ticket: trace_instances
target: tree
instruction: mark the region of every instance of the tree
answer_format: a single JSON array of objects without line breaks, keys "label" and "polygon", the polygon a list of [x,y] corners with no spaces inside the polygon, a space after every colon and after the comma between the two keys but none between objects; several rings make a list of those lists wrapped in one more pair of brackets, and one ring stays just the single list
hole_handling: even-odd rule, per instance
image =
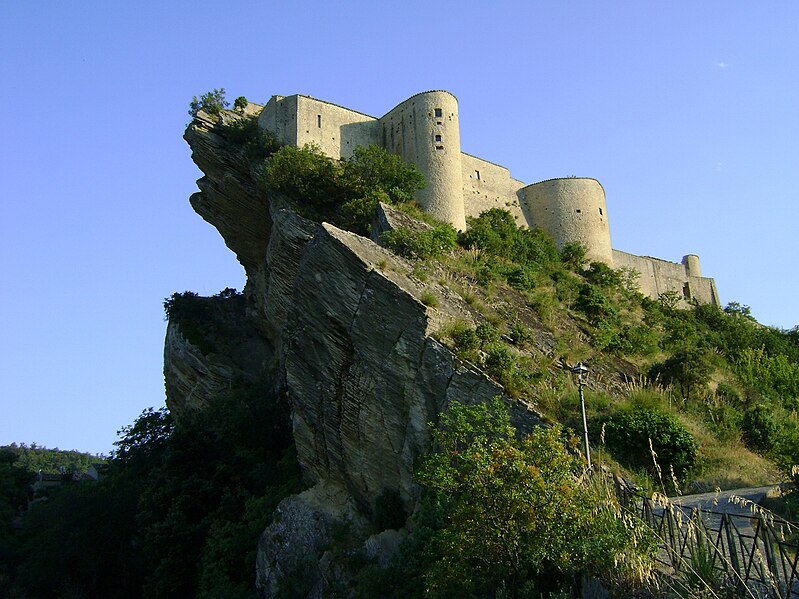
[{"label": "tree", "polygon": [[501,400],[472,406],[453,403],[434,431],[435,451],[425,458],[416,474],[419,481],[444,513],[443,526],[435,531],[426,550],[426,582],[432,597],[489,596],[502,587],[510,597],[527,596],[534,592],[556,591],[571,587],[582,573],[610,578],[629,575],[622,564],[626,556],[649,557],[654,546],[650,532],[619,517],[618,508],[608,494],[603,497],[593,488],[580,482],[584,464],[566,448],[559,428],[539,428],[524,439],[517,439]]},{"label": "tree", "polygon": [[119,431],[120,439],[114,443],[116,448],[113,458],[114,462],[130,468],[139,469],[151,468],[159,464],[162,454],[166,451],[168,441],[174,429],[174,420],[165,406],[157,410],[151,407],[144,410],[134,423],[124,427]]},{"label": "tree", "polygon": [[241,112],[247,107],[249,103],[245,96],[240,96],[235,99],[233,106],[236,111]]},{"label": "tree", "polygon": [[225,101],[225,88],[219,88],[203,94],[199,97],[193,96],[188,113],[194,118],[200,110],[212,115],[218,115],[221,111],[229,106],[229,102]]},{"label": "tree", "polygon": [[714,368],[710,351],[704,348],[694,347],[677,351],[663,363],[655,365],[650,371],[650,377],[655,378],[660,378],[664,384],[678,383],[682,397],[687,398],[706,388]]},{"label": "tree", "polygon": [[412,165],[407,165],[398,155],[392,154],[377,145],[372,144],[368,146],[360,146],[355,149],[352,156],[343,163],[343,177],[350,196],[355,198],[362,197],[377,190],[384,192],[388,197],[390,203],[397,204],[413,200],[415,192],[425,186],[424,176]]}]

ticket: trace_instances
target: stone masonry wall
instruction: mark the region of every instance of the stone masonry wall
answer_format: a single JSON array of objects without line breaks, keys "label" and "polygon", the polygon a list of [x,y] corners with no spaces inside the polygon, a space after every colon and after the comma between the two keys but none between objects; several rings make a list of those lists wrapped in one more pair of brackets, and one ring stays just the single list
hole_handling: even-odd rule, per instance
[{"label": "stone masonry wall", "polygon": [[551,235],[559,248],[563,248],[568,242],[578,242],[584,245],[588,251],[587,255],[590,260],[603,262],[614,268],[614,264],[604,190],[598,180],[587,178],[565,178],[543,181],[526,187],[522,190],[527,208],[533,216],[534,225],[540,227]]},{"label": "stone masonry wall", "polygon": [[512,178],[508,169],[466,153],[462,153],[461,158],[465,217],[475,217],[487,210],[494,208],[508,210],[513,216],[518,226],[528,226],[528,219],[523,213],[516,193],[526,184]]},{"label": "stone masonry wall", "polygon": [[695,299],[702,303],[720,305],[714,279],[689,274],[690,268],[698,272],[699,266],[698,257],[691,255],[692,260],[684,260],[683,264],[675,263],[655,258],[638,256],[617,250],[613,250],[615,268],[631,268],[641,273],[639,280],[639,290],[645,295],[655,298],[665,292],[675,292],[686,300]]},{"label": "stone masonry wall", "polygon": [[413,96],[396,107],[380,119],[383,129],[383,147],[393,153],[400,155],[406,162],[415,164],[427,181],[426,187],[417,193],[417,200],[425,211],[461,230],[466,228],[462,187],[461,154],[457,99],[450,92],[430,91]]},{"label": "stone masonry wall", "polygon": [[719,304],[718,296],[713,279],[702,277],[697,256],[689,255],[679,264],[653,258],[637,256],[612,249],[604,189],[598,181],[588,178],[552,179],[529,185],[512,178],[509,169],[461,151],[457,98],[448,92],[438,90],[417,94],[401,103],[380,119],[349,109],[303,95],[271,97],[259,118],[259,124],[274,133],[281,143],[300,146],[310,142],[317,143],[325,154],[336,159],[348,159],[356,146],[374,144],[402,157],[407,163],[414,164],[426,178],[427,186],[417,194],[417,200],[427,212],[459,229],[466,229],[466,217],[474,217],[491,208],[508,209],[519,226],[538,226],[551,235],[560,249],[569,242],[581,242],[588,251],[589,259],[603,262],[614,268],[630,267],[641,273],[640,286],[642,293],[654,297],[668,290],[707,303]]}]

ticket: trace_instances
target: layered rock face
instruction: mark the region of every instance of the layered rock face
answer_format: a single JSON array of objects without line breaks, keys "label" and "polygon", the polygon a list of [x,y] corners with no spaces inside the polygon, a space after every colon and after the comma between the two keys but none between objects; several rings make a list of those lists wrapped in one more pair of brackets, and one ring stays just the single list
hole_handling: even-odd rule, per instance
[{"label": "layered rock face", "polygon": [[[503,393],[501,387],[473,366],[462,363],[432,336],[446,321],[472,319],[461,299],[436,283],[422,283],[411,276],[412,266],[366,238],[300,217],[280,198],[258,188],[254,168],[226,140],[212,119],[201,112],[185,133],[194,160],[205,174],[190,202],[197,212],[217,229],[247,271],[245,328],[256,331],[261,341],[255,344],[246,333],[234,347],[249,347],[254,359],[229,363],[214,355],[203,355],[170,323],[166,342],[165,369],[169,406],[181,406],[199,399],[209,403],[228,377],[270,378],[274,397],[289,397],[298,460],[312,488],[281,503],[273,524],[264,532],[258,551],[258,585],[263,597],[275,596],[298,563],[319,580],[310,596],[322,596],[330,567],[326,540],[332,522],[344,523],[370,547],[392,546],[378,532],[371,523],[376,499],[387,492],[397,494],[410,515],[419,493],[412,479],[413,461],[429,444],[428,426],[451,401],[481,402]],[[515,404],[514,419],[526,428],[538,421],[536,413]],[[435,309],[421,302],[422,293],[433,293],[438,299]]]}]

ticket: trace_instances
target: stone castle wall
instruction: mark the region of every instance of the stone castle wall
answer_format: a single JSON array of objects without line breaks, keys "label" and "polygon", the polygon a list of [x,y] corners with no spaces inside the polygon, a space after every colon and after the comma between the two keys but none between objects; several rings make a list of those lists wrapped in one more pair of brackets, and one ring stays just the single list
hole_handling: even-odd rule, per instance
[{"label": "stone castle wall", "polygon": [[423,209],[432,215],[462,230],[466,228],[464,209],[460,140],[457,99],[449,92],[432,91],[415,95],[396,107],[380,119],[383,129],[383,147],[400,156],[407,162],[414,164],[425,175],[427,186],[418,192],[417,200]]},{"label": "stone castle wall", "polygon": [[531,219],[529,215],[525,215],[518,197],[518,191],[524,187],[525,183],[512,178],[509,169],[463,152],[461,157],[464,206],[466,218],[475,217],[487,210],[494,208],[509,210],[519,226],[527,226]]},{"label": "stone castle wall", "polygon": [[266,105],[259,118],[259,122],[262,127],[274,133],[280,142],[289,145],[302,146],[308,143],[317,144],[326,155],[339,159],[349,158],[357,146],[382,145],[381,130],[379,120],[367,115],[326,102],[305,96],[296,95],[287,97],[273,96]]},{"label": "stone castle wall", "polygon": [[572,242],[579,242],[587,248],[587,258],[614,266],[604,189],[597,180],[588,178],[564,178],[544,181],[527,186],[522,190],[524,201],[537,226],[548,232],[553,238],[559,249]]},{"label": "stone castle wall", "polygon": [[675,291],[684,297],[718,305],[719,301],[713,279],[702,277],[697,256],[689,255],[679,264],[653,258],[632,255],[612,248],[604,189],[597,180],[588,178],[552,179],[529,185],[512,177],[507,168],[461,151],[458,103],[454,95],[446,91],[436,90],[417,94],[399,104],[380,119],[321,100],[302,95],[272,96],[259,117],[259,124],[274,134],[282,144],[301,146],[307,143],[316,143],[326,155],[336,159],[348,159],[356,147],[374,144],[402,157],[408,163],[415,164],[427,181],[426,187],[418,192],[416,199],[424,210],[461,230],[466,229],[466,219],[492,208],[508,210],[520,226],[540,227],[552,236],[560,249],[571,241],[585,245],[590,260],[603,262],[614,268],[630,267],[641,273],[640,284],[641,292],[654,298],[665,291]]},{"label": "stone castle wall", "polygon": [[651,257],[638,256],[614,249],[613,253],[615,268],[631,268],[640,273],[639,284],[639,290],[645,295],[655,298],[665,292],[675,292],[686,301],[693,299],[702,303],[720,305],[714,279],[692,274],[699,273],[699,258],[694,255],[685,256],[682,263],[675,263]]}]

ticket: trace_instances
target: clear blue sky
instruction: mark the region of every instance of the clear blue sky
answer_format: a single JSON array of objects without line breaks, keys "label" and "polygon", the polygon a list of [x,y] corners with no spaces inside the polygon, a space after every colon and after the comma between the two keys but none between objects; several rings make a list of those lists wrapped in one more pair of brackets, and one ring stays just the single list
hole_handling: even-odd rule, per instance
[{"label": "clear blue sky", "polygon": [[148,406],[163,406],[163,299],[178,290],[211,294],[229,286],[243,288],[244,273],[215,230],[192,211],[187,201],[199,176],[182,136],[190,98],[216,87],[263,103],[273,94],[303,93],[379,116],[415,92],[445,88],[459,97],[462,150],[509,167],[514,177],[529,182],[570,175],[596,177],[605,187],[614,248],[678,262],[685,253],[700,254],[704,275],[715,277],[722,302],[747,303],[761,322],[789,329],[799,322],[797,303],[799,131],[799,2],[471,2],[467,1],[261,2],[116,1],[0,2],[0,68],[2,123],[0,250],[2,353],[0,357],[0,445],[14,441],[108,453],[119,430]]}]

